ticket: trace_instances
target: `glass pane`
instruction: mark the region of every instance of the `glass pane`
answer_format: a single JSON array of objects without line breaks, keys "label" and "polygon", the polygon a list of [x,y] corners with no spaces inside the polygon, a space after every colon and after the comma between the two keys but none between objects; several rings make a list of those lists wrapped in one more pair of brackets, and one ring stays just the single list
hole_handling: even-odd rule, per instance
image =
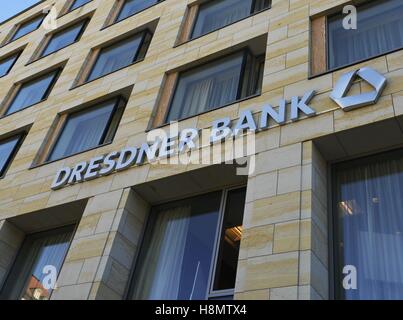
[{"label": "glass pane", "polygon": [[212,258],[219,215],[221,192],[217,192],[173,203],[157,208],[153,214],[154,218],[149,225],[139,259],[135,274],[134,288],[132,298],[142,300],[150,299],[154,300],[159,299],[174,300],[178,299],[185,300],[206,299]]},{"label": "glass pane", "polygon": [[126,0],[116,20],[116,21],[120,21],[143,10],[157,3],[159,1],[157,0]]},{"label": "glass pane", "polygon": [[141,41],[143,34],[139,34],[111,46],[106,48],[102,49],[94,66],[87,80],[87,82],[120,69],[133,63],[136,57]]},{"label": "glass pane", "polygon": [[15,40],[37,29],[41,24],[44,18],[44,16],[38,16],[38,17],[20,25],[17,31],[12,38],[11,41]]},{"label": "glass pane", "polygon": [[238,260],[240,246],[240,242],[242,237],[242,229],[246,192],[246,188],[233,190],[228,192],[221,236],[220,248],[217,263],[213,290],[216,291],[221,290],[232,289],[235,287],[235,283]]},{"label": "glass pane", "polygon": [[47,46],[41,55],[41,56],[45,56],[69,45],[75,42],[81,31],[83,27],[85,22],[80,22],[79,24],[72,26],[53,35],[50,40]]},{"label": "glass pane", "polygon": [[58,71],[53,72],[25,83],[22,85],[8,109],[6,113],[7,115],[33,105],[43,100],[46,96],[48,90],[54,81]]},{"label": "glass pane", "polygon": [[350,29],[346,30],[343,26],[343,20],[344,16],[340,15],[335,16],[329,19],[328,27],[329,33],[329,68],[334,68],[349,64],[385,53],[403,47],[403,2],[400,0],[386,0],[382,1],[370,2],[369,4],[358,7],[358,28],[355,30]]},{"label": "glass pane", "polygon": [[200,7],[194,29],[192,35],[192,39],[218,29],[249,16],[252,10],[252,0],[221,0],[219,1],[211,1]]},{"label": "glass pane", "polygon": [[207,64],[192,70],[185,72],[180,75],[172,104],[166,121],[173,121],[196,115],[225,105],[236,101],[240,84],[241,71],[244,57],[243,53],[238,53],[227,58],[221,59],[215,62]]},{"label": "glass pane", "polygon": [[17,136],[0,142],[0,176],[2,176],[3,175],[6,168],[7,163],[14,151],[18,143],[20,137],[18,136]]},{"label": "glass pane", "polygon": [[18,56],[18,54],[15,54],[11,56],[0,61],[0,77],[5,75],[9,72],[16,60]]},{"label": "glass pane", "polygon": [[[337,195],[336,202],[337,207],[338,245],[337,249],[339,264],[338,271],[341,279],[339,285],[342,296],[347,299],[403,299],[403,274],[401,270],[403,263],[403,152],[400,151],[345,164],[337,168],[335,178]],[[357,290],[344,290],[342,284],[344,266],[352,266],[356,268]]]},{"label": "glass pane", "polygon": [[48,160],[55,160],[83,151],[90,149],[97,146],[102,143],[103,135],[107,127],[115,105],[115,99],[102,105],[74,114],[69,117],[65,126]]},{"label": "glass pane", "polygon": [[71,11],[82,6],[91,1],[92,0],[75,0],[71,7],[70,6],[70,11]]}]

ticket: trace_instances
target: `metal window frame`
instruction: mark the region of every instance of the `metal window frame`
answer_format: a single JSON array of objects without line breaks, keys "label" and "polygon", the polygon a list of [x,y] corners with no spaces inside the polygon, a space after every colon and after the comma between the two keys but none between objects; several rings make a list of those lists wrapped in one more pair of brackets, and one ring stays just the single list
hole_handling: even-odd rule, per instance
[{"label": "metal window frame", "polygon": [[15,146],[12,151],[7,158],[7,159],[3,167],[0,171],[0,179],[2,179],[5,177],[8,170],[10,166],[22,144],[26,136],[26,132],[24,132],[12,136],[2,140],[1,142],[7,141],[8,140],[12,140],[13,138],[17,138],[17,141]]},{"label": "metal window frame", "polygon": [[[65,27],[59,30],[57,30],[50,35],[48,40],[45,46],[41,49],[37,59],[34,60],[37,60],[46,57],[59,51],[79,41],[81,38],[87,27],[89,23],[91,18],[89,17],[84,19]],[[54,51],[48,53],[44,55],[44,53],[48,47],[54,36],[56,36],[59,34],[66,32],[68,29],[73,28],[77,26],[77,27],[81,24],[79,33],[77,35],[73,41],[64,45],[58,49]]]},{"label": "metal window frame", "polygon": [[[59,278],[62,269],[78,226],[78,223],[66,225],[43,231],[26,234],[23,241],[13,262],[4,282],[0,290],[0,300],[10,299],[9,295],[6,291],[9,287],[14,288],[16,279],[22,275],[17,274],[21,266],[25,261],[23,254],[30,251],[32,248],[32,244],[33,240],[34,240],[60,233],[65,232],[71,232],[71,234],[66,252],[62,260],[60,269],[57,278]],[[23,275],[25,279],[21,284],[21,288],[19,289],[18,298],[16,299],[20,299],[22,293],[27,283],[27,278],[29,275]],[[54,289],[52,292],[49,298],[53,295]]]},{"label": "metal window frame", "polygon": [[337,161],[331,163],[328,169],[328,177],[330,177],[328,184],[329,189],[328,196],[328,238],[329,242],[328,246],[329,252],[329,298],[335,300],[343,300],[345,299],[341,285],[342,274],[340,273],[341,259],[338,246],[340,242],[339,232],[341,227],[338,220],[337,196],[338,194],[336,184],[337,170],[343,166],[351,167],[351,165],[364,163],[370,160],[375,161],[376,159],[391,158],[387,156],[399,153],[403,154],[403,147],[377,152],[363,156],[354,157],[350,159]]},{"label": "metal window frame", "polygon": [[[228,193],[233,190],[246,188],[248,184],[241,184],[239,185],[231,186],[214,190],[207,193],[202,193],[189,197],[172,201],[175,202],[209,194],[210,193],[221,192],[220,199],[220,203],[218,213],[218,217],[213,248],[208,277],[207,289],[205,295],[205,300],[207,301],[211,299],[222,298],[233,296],[236,288],[225,290],[213,290],[214,280],[216,272],[216,267],[218,259],[221,241],[222,229],[224,218]],[[124,296],[126,300],[130,300],[132,297],[133,291],[136,284],[135,281],[136,270],[139,266],[139,259],[141,256],[141,251],[143,250],[147,236],[147,232],[155,221],[156,215],[156,208],[157,206],[152,206],[149,213],[141,233],[141,240],[134,258],[130,274],[128,283],[126,287]]]},{"label": "metal window frame", "polygon": [[[110,130],[115,128],[111,128],[111,124],[114,118],[118,113],[118,108],[124,108],[126,104],[126,100],[120,95],[109,99],[105,100],[99,103],[99,105],[114,101],[114,105],[103,132],[101,135],[97,146],[71,154],[60,157],[62,158],[50,159],[69,121],[73,115],[83,112],[87,111],[92,108],[97,110],[98,105],[94,104],[86,108],[75,111],[68,114],[67,118],[64,122],[60,131],[56,133],[57,137],[54,142],[46,156],[44,163],[52,162],[67,158],[90,150],[98,147],[104,144],[107,136]],[[118,127],[117,125],[115,132],[112,135],[111,141],[113,141],[115,135]],[[119,118],[118,125],[123,115],[123,111]]]}]

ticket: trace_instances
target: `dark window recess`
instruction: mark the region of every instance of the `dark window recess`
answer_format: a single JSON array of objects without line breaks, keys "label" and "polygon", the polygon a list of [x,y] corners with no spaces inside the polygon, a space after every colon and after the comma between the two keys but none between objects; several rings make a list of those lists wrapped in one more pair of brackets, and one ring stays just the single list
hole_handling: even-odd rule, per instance
[{"label": "dark window recess", "polygon": [[53,34],[50,39],[40,56],[43,57],[55,52],[79,40],[79,39],[84,31],[85,27],[88,22],[89,21],[85,20]]},{"label": "dark window recess", "polygon": [[22,84],[9,106],[6,112],[6,116],[10,114],[29,107],[35,104],[45,100],[48,96],[61,70],[58,69],[56,70],[44,75],[29,81]]},{"label": "dark window recess", "polygon": [[[371,157],[343,163],[336,165],[333,170],[334,196],[334,211],[335,239],[334,243],[335,261],[335,278],[336,298],[352,300],[403,300],[403,274],[401,270],[403,262],[403,149]],[[343,287],[344,279],[348,280],[348,284],[354,287]]]},{"label": "dark window recess", "polygon": [[[217,299],[231,299],[235,283],[235,277],[239,251],[239,244],[242,233],[242,222],[245,197],[245,188],[229,191],[224,214],[221,208],[221,201],[226,192],[215,192],[183,200],[173,202],[153,208],[146,230],[137,265],[135,269],[132,289],[130,295],[132,299],[192,300]],[[216,272],[214,290],[211,285],[214,272]],[[222,230],[217,230],[224,219]],[[219,252],[216,265],[215,257],[218,250]]]},{"label": "dark window recess", "polygon": [[7,139],[0,141],[0,177],[3,177],[5,175],[6,171],[9,166],[12,159],[16,153],[18,148],[18,146],[22,138],[22,135],[18,135]]},{"label": "dark window recess", "polygon": [[245,18],[253,14],[263,10],[269,8],[271,4],[271,0],[213,0],[201,5],[198,12],[191,37],[192,39],[203,35],[226,26],[230,24]]},{"label": "dark window recess", "polygon": [[189,117],[233,103],[240,99],[248,97],[259,93],[261,89],[264,65],[264,55],[254,56],[247,49],[229,56],[193,69],[184,72],[180,74],[167,117],[166,122],[174,121]]},{"label": "dark window recess", "polygon": [[328,18],[328,68],[332,69],[358,62],[373,57],[398,49],[403,48],[403,1],[399,0],[384,0],[380,1],[371,1],[367,4],[362,5],[357,8],[358,14],[357,21],[358,25],[358,29],[344,29],[343,22],[345,15],[339,14]]},{"label": "dark window recess", "polygon": [[162,0],[126,0],[123,5],[117,17],[115,22],[118,22],[137,13],[158,3],[164,1]]},{"label": "dark window recess", "polygon": [[213,290],[216,291],[232,289],[235,287],[235,281],[240,247],[240,243],[242,236],[242,230],[245,202],[246,188],[230,190],[227,196],[223,224],[221,232],[221,236],[220,245],[216,269]]},{"label": "dark window recess", "polygon": [[58,276],[69,247],[73,232],[74,227],[65,227],[49,231],[33,234],[27,236],[17,257],[16,262],[3,290],[2,299],[7,299],[14,300],[18,299],[25,300],[49,300],[52,292],[52,288],[47,288],[48,283],[46,277],[49,277],[50,269],[43,269],[50,266],[56,270]]},{"label": "dark window recess", "polygon": [[101,49],[94,65],[87,78],[87,82],[98,78],[123,68],[139,60],[143,59],[151,39],[151,33],[147,32],[142,32],[131,37]]},{"label": "dark window recess", "polygon": [[0,61],[0,77],[2,77],[8,74],[9,73],[16,62],[21,53],[22,52],[18,52],[5,58],[1,60]]},{"label": "dark window recess", "polygon": [[83,6],[93,0],[74,0],[70,8],[69,7],[69,11],[75,10],[76,9],[82,6]]},{"label": "dark window recess", "polygon": [[10,41],[10,42],[18,39],[35,30],[39,28],[45,17],[44,15],[41,15],[37,17],[22,24],[18,26],[16,31],[12,37]]},{"label": "dark window recess", "polygon": [[51,153],[48,158],[48,161],[52,161],[82,152],[112,141],[122,115],[124,107],[124,101],[119,97],[96,106],[69,115],[63,128]]}]

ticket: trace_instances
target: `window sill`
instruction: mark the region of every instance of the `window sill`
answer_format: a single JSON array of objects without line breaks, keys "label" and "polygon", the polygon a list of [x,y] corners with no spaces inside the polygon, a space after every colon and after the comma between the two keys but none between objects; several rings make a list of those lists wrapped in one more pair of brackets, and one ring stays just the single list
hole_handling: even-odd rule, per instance
[{"label": "window sill", "polygon": [[[269,6],[269,7],[262,10],[254,13],[250,15],[239,20],[233,22],[220,28],[210,31],[205,34],[200,35],[194,38],[191,38],[183,42],[177,43],[172,47],[175,48],[176,48],[188,43],[206,36],[218,31],[224,29],[233,25],[239,22],[246,20],[259,14],[267,11],[271,9],[271,6]],[[194,20],[193,24],[195,22]]]},{"label": "window sill", "polygon": [[126,68],[128,68],[132,66],[145,60],[145,58],[142,58],[128,65],[118,69],[114,71],[101,76],[93,79],[89,81],[85,81],[85,82],[74,85],[69,89],[70,91],[76,89],[85,85],[96,81],[100,79],[105,78]]},{"label": "window sill", "polygon": [[[174,121],[174,122],[178,122],[187,120],[196,117],[224,108],[243,102],[252,99],[259,97],[263,94],[259,93],[240,99],[224,105],[201,113],[190,116],[185,117]],[[145,131],[146,133],[151,131],[153,130],[160,129],[168,125],[170,125],[170,122],[164,122],[164,123],[155,127],[149,128]]]},{"label": "window sill", "polygon": [[47,161],[37,164],[33,164],[27,169],[30,170],[34,169],[50,164],[67,159],[72,157],[75,156],[89,152],[97,149],[103,147],[110,145],[114,142],[113,141],[111,142],[105,143],[92,148],[75,153],[58,159]]},{"label": "window sill", "polygon": [[367,62],[387,55],[392,54],[401,50],[403,50],[403,47],[396,49],[377,55],[367,58],[353,62],[349,64],[344,65],[334,68],[328,70],[324,72],[312,75],[311,73],[308,77],[308,80],[314,79],[334,72],[339,71],[346,68],[351,67],[355,65]]}]

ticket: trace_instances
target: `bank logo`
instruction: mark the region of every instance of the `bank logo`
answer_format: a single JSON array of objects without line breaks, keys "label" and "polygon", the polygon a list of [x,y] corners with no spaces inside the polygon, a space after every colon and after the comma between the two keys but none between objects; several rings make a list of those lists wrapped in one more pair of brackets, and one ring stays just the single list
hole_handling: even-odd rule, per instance
[{"label": "bank logo", "polygon": [[[346,111],[376,103],[379,99],[386,85],[386,78],[373,69],[368,67],[365,67],[342,75],[338,81],[333,91],[329,97],[335,102],[345,111]],[[360,94],[352,96],[348,96],[349,91],[354,82],[358,77],[362,79],[372,86],[374,90],[370,92]]]}]

